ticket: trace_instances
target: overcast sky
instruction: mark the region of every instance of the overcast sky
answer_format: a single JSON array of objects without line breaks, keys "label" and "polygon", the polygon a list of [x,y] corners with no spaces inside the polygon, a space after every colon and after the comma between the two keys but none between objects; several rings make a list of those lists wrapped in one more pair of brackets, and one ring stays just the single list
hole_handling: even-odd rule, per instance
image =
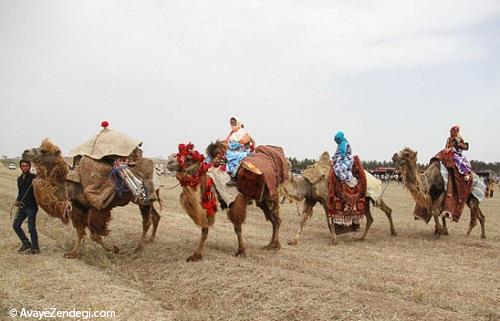
[{"label": "overcast sky", "polygon": [[335,151],[333,136],[338,129],[344,131],[355,153],[363,159],[389,160],[395,151],[407,146],[419,150],[419,162],[425,162],[444,145],[451,125],[461,124],[463,137],[470,143],[469,158],[500,162],[500,1],[447,1],[443,0],[393,1],[320,0],[296,1],[179,0],[47,1],[0,0],[0,154],[18,156],[26,147],[38,146],[43,137],[50,137],[66,153],[99,131],[101,120],[108,120],[113,128],[143,141],[145,154],[149,156],[165,156],[175,151],[178,143],[191,141],[202,150],[210,141],[227,136],[230,116],[240,116],[257,143],[283,146],[288,156],[317,158],[323,150]]}]

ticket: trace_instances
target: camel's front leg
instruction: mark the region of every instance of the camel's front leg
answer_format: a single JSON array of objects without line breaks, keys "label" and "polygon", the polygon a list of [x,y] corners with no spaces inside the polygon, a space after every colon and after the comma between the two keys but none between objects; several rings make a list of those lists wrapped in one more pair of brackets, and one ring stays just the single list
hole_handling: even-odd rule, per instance
[{"label": "camel's front leg", "polygon": [[202,228],[202,233],[200,241],[198,246],[196,250],[191,256],[187,258],[187,262],[194,262],[198,261],[202,259],[202,251],[206,240],[208,235],[208,228]]},{"label": "camel's front leg", "polygon": [[246,257],[244,244],[242,236],[242,225],[246,218],[246,210],[248,201],[243,195],[239,194],[233,203],[232,203],[228,212],[228,217],[234,226],[234,230],[237,236],[238,240],[238,249],[234,256],[241,257]]},{"label": "camel's front leg", "polygon": [[281,222],[280,214],[279,209],[279,198],[278,194],[270,198],[265,200],[260,203],[259,206],[264,212],[266,216],[271,222],[273,227],[273,231],[270,243],[267,245],[260,248],[263,250],[279,250],[281,247],[279,240],[279,230]]},{"label": "camel's front leg", "polygon": [[73,249],[70,251],[64,254],[65,259],[66,258],[77,258],[80,252],[83,240],[85,233],[85,227],[77,227],[79,228],[75,228],[76,234],[76,238]]},{"label": "camel's front leg", "polygon": [[136,252],[143,250],[145,243],[146,236],[152,221],[151,217],[152,213],[152,206],[140,206],[141,215],[142,217],[142,221],[143,231],[140,239],[138,244],[134,250]]},{"label": "camel's front leg", "polygon": [[108,245],[103,241],[101,236],[95,233],[91,232],[90,238],[95,242],[99,244],[107,251],[117,254],[119,253],[119,249],[117,246],[113,245]]},{"label": "camel's front leg", "polygon": [[436,209],[434,209],[433,208],[432,213],[435,223],[435,229],[434,234],[436,238],[439,238],[443,233],[443,229],[440,222],[439,218],[440,214],[440,211]]},{"label": "camel's front leg", "polygon": [[292,240],[288,241],[289,246],[290,245],[298,245],[298,241],[301,235],[303,229],[306,224],[308,219],[312,216],[313,212],[313,208],[316,202],[314,201],[308,201],[306,198],[304,201],[304,205],[303,210],[299,224],[298,230],[297,230],[296,234]]},{"label": "camel's front leg", "polygon": [[329,213],[328,205],[326,204],[322,204],[323,206],[326,217],[327,222],[331,235],[331,245],[334,246],[338,244],[336,235],[335,231],[335,227],[333,222],[332,222],[330,218]]},{"label": "camel's front leg", "polygon": [[153,207],[152,208],[151,216],[153,228],[152,226],[152,232],[150,238],[146,240],[146,243],[152,243],[154,242],[157,230],[161,217],[157,210]]},{"label": "camel's front leg", "polygon": [[375,207],[379,207],[385,214],[387,217],[389,221],[390,225],[391,236],[397,236],[397,233],[395,229],[392,217],[392,209],[387,205],[386,204],[382,198],[381,198],[375,202]]}]

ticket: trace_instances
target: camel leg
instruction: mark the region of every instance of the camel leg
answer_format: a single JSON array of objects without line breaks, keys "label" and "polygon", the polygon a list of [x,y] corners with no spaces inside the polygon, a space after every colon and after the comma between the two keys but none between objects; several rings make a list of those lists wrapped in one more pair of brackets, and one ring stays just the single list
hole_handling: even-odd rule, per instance
[{"label": "camel leg", "polygon": [[202,228],[202,233],[200,241],[196,250],[191,256],[187,258],[187,262],[194,262],[198,261],[202,259],[202,251],[206,240],[208,235],[208,228]]},{"label": "camel leg", "polygon": [[443,228],[443,232],[442,230],[443,235],[449,235],[447,227],[446,219],[445,217],[441,217]]},{"label": "camel leg", "polygon": [[73,204],[73,209],[70,214],[72,223],[76,233],[76,239],[72,250],[64,254],[64,258],[77,258],[80,252],[83,241],[85,235],[86,221],[87,211],[79,207],[77,203]]},{"label": "camel leg", "polygon": [[234,256],[240,257],[244,257],[246,256],[245,252],[245,248],[242,236],[242,225],[246,217],[246,210],[248,202],[246,198],[242,195],[238,195],[237,197],[231,206],[228,212],[228,216],[230,220],[234,226],[234,230],[237,236],[238,242],[238,249]]},{"label": "camel leg", "polygon": [[381,198],[374,203],[374,206],[379,208],[384,212],[387,217],[389,221],[390,225],[391,236],[397,236],[397,233],[395,229],[392,217],[392,209],[386,204],[382,198]]},{"label": "camel leg", "polygon": [[442,233],[443,229],[439,220],[439,211],[433,210],[433,216],[435,223],[435,231],[434,233],[436,238],[439,238]]},{"label": "camel leg", "polygon": [[276,195],[271,198],[266,199],[259,203],[259,207],[263,210],[265,215],[268,220],[270,220],[273,226],[273,231],[270,243],[267,245],[260,248],[263,250],[279,250],[281,247],[279,240],[279,231],[281,220],[279,214],[279,197],[280,196]]},{"label": "camel leg", "polygon": [[485,232],[485,225],[484,227],[485,218],[482,212],[476,199],[474,198],[470,198],[467,202],[467,204],[470,209],[471,213],[471,217],[469,227],[467,233],[469,236],[472,230],[477,224],[477,223],[478,218],[481,226],[481,237],[482,239],[486,239]]},{"label": "camel leg", "polygon": [[317,201],[313,200],[305,199],[304,202],[304,207],[302,213],[301,220],[297,231],[296,234],[292,240],[288,241],[289,246],[290,245],[298,245],[298,241],[301,235],[303,229],[306,224],[307,220],[312,216],[313,212],[313,208]]},{"label": "camel leg", "polygon": [[81,249],[82,243],[85,233],[85,229],[83,228],[75,228],[76,234],[76,238],[73,249],[70,251],[64,254],[65,259],[66,258],[77,258],[79,254]]},{"label": "camel leg", "polygon": [[138,244],[134,250],[135,252],[142,251],[144,247],[147,233],[152,222],[151,215],[152,217],[152,206],[139,206],[140,208],[142,218],[142,222],[143,230],[141,237]]},{"label": "camel leg", "polygon": [[119,253],[119,248],[114,245],[108,245],[103,241],[101,236],[95,233],[91,233],[90,238],[95,242],[99,244],[107,251],[117,254]]},{"label": "camel leg", "polygon": [[151,217],[152,221],[152,225],[153,225],[152,229],[152,233],[149,239],[146,240],[146,243],[152,243],[154,242],[157,230],[161,217],[160,215],[154,207],[152,207]]},{"label": "camel leg", "polygon": [[363,241],[364,241],[373,222],[373,218],[371,214],[370,205],[370,201],[367,199],[365,203],[366,204],[365,215],[365,216],[367,220],[364,232],[360,239],[358,240]]},{"label": "camel leg", "polygon": [[485,230],[485,217],[482,212],[483,211],[479,208],[479,204],[477,205],[478,213],[478,218],[480,222],[481,230],[481,239],[485,240],[486,239]]},{"label": "camel leg", "polygon": [[109,233],[107,226],[111,218],[111,210],[109,209],[100,211],[96,209],[91,209],[88,216],[87,221],[87,225],[91,233],[90,238],[95,242],[99,244],[107,251],[115,253],[119,253],[119,249],[114,245],[106,245],[102,239],[102,236],[107,236]]},{"label": "camel leg", "polygon": [[337,239],[335,231],[335,227],[332,223],[329,216],[329,210],[327,205],[322,203],[326,217],[327,222],[331,235],[332,239],[331,240],[331,245],[334,246],[338,244]]}]

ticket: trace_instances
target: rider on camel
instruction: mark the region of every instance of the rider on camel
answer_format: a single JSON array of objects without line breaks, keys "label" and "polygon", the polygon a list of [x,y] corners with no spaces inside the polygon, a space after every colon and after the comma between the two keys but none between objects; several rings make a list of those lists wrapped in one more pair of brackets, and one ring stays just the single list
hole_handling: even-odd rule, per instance
[{"label": "rider on camel", "polygon": [[460,134],[460,128],[457,124],[450,129],[450,135],[447,140],[445,148],[453,152],[453,159],[460,174],[464,175],[464,180],[469,180],[472,169],[470,162],[462,154],[463,151],[469,149],[469,144],[464,141]]},{"label": "rider on camel", "polygon": [[242,160],[247,156],[254,150],[255,144],[254,140],[250,136],[244,127],[243,123],[239,118],[235,117],[231,117],[230,120],[231,131],[224,141],[227,143],[228,148],[226,152],[226,161],[227,171],[232,177],[231,181],[226,184],[232,186],[236,185],[236,176],[238,168]]},{"label": "rider on camel", "polygon": [[357,179],[353,176],[352,172],[352,168],[354,164],[351,147],[344,134],[342,131],[338,131],[335,136],[334,139],[338,146],[336,152],[332,158],[333,162],[333,168],[334,172],[338,179],[346,183],[350,187],[355,187],[357,184]]}]

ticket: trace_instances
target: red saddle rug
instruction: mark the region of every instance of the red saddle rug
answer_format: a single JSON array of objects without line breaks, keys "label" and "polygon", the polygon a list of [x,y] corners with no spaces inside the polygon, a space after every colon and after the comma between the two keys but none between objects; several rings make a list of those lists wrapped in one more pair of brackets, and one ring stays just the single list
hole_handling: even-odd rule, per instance
[{"label": "red saddle rug", "polygon": [[450,213],[453,221],[458,222],[472,189],[472,184],[473,182],[471,173],[468,180],[466,180],[464,175],[460,174],[453,158],[453,152],[450,150],[443,150],[437,154],[431,161],[437,159],[448,169],[448,184],[444,202],[443,211]]},{"label": "red saddle rug", "polygon": [[237,185],[240,192],[247,197],[258,200],[266,197],[273,196],[277,193],[277,187],[288,178],[289,167],[288,162],[281,147],[266,145],[261,145],[256,148],[255,152],[244,158],[237,174]]},{"label": "red saddle rug", "polygon": [[333,170],[333,166],[332,166],[329,177],[329,216],[331,223],[342,225],[352,225],[354,220],[355,224],[365,216],[366,202],[366,196],[367,182],[364,170],[358,156],[354,156],[354,164],[352,170],[353,175],[357,178],[358,184],[352,188],[338,179]]}]

